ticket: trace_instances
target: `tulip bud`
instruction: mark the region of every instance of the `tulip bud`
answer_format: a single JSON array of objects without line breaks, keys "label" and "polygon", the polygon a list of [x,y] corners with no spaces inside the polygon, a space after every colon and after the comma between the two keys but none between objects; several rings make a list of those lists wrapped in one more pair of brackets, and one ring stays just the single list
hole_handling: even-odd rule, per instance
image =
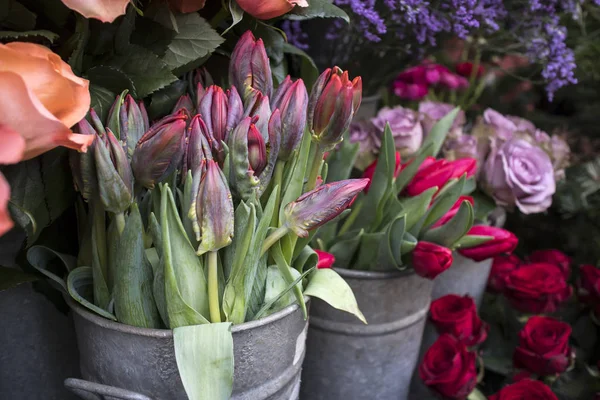
[{"label": "tulip bud", "polygon": [[197,108],[201,99],[204,95],[206,90],[205,89],[214,84],[213,78],[205,67],[201,67],[191,72],[187,76],[188,88],[188,92],[193,94],[194,99],[194,103]]},{"label": "tulip bud", "polygon": [[192,219],[194,231],[197,239],[200,243],[197,252],[198,256],[210,251],[216,251],[230,244],[234,233],[234,211],[232,197],[225,177],[215,160],[206,160],[206,171],[201,178],[199,170],[194,177],[195,184],[198,188],[188,216]]},{"label": "tulip bud", "polygon": [[226,92],[220,87],[212,85],[208,88],[204,96],[200,99],[197,111],[202,117],[207,129],[206,134],[213,149],[217,154],[223,151],[222,143],[227,142],[229,134],[242,118],[243,110],[242,102],[236,89],[233,87]]},{"label": "tulip bud", "polygon": [[184,110],[191,116],[195,114],[195,107],[189,95],[185,94],[180,97],[177,102],[173,108],[172,113],[176,113],[181,110],[183,109]]},{"label": "tulip bud", "polygon": [[251,124],[248,133],[248,157],[250,166],[254,172],[254,176],[259,176],[262,172],[267,164],[266,153],[266,146],[264,141],[260,133],[254,124]]},{"label": "tulip bud", "polygon": [[114,213],[121,213],[127,210],[133,201],[133,176],[128,158],[122,145],[108,128],[106,134],[94,141],[94,156],[99,198],[106,211]]},{"label": "tulip bud", "polygon": [[262,39],[256,40],[251,31],[247,31],[242,36],[235,47],[231,57],[229,73],[230,83],[236,87],[243,98],[245,102],[250,93],[249,88],[256,89],[266,96],[270,98],[273,91],[273,84],[271,71],[269,62]]},{"label": "tulip bud", "polygon": [[429,279],[433,279],[441,273],[451,267],[453,261],[452,250],[437,244],[423,241],[419,241],[414,249],[412,253],[412,264],[415,271],[419,276]]},{"label": "tulip bud", "polygon": [[311,128],[314,140],[325,147],[330,147],[340,142],[344,133],[348,128],[354,114],[360,105],[362,97],[362,81],[360,77],[356,77],[353,81],[349,81],[348,72],[335,67],[332,69],[328,69],[319,77],[312,90],[308,105],[308,123]]},{"label": "tulip bud", "polygon": [[335,262],[335,256],[332,254],[324,251],[316,250],[317,249],[313,250],[317,253],[318,258],[318,262],[316,268],[319,269],[324,269],[331,268]]},{"label": "tulip bud", "polygon": [[269,98],[257,90],[250,89],[250,93],[246,103],[245,101],[244,117],[253,117],[256,119],[254,122],[257,128],[266,142],[268,139],[268,125],[272,112],[269,103]]},{"label": "tulip bud", "polygon": [[316,228],[324,224],[337,216],[352,204],[354,199],[369,183],[369,179],[349,179],[330,183],[321,186],[300,196],[297,200],[286,205],[284,210],[285,224],[297,235],[301,237],[308,237],[308,231]]},{"label": "tulip bud", "polygon": [[212,152],[208,141],[205,135],[207,134],[207,127],[200,115],[195,115],[190,123],[188,130],[188,134],[187,143],[183,159],[182,174],[184,180],[187,176],[187,171],[191,170],[194,174],[196,170],[204,165],[201,161],[212,159]]},{"label": "tulip bud", "polygon": [[281,146],[278,157],[283,161],[287,161],[290,157],[301,141],[304,131],[306,123],[306,109],[308,102],[308,95],[303,81],[299,79],[293,83],[288,75],[277,90],[271,102],[271,109],[280,109],[282,122],[282,129]]},{"label": "tulip bud", "polygon": [[134,175],[137,181],[146,188],[153,189],[156,183],[161,181],[171,174],[181,162],[185,149],[185,133],[187,116],[181,113],[167,116],[153,125],[142,137],[137,144],[132,159],[132,166]]},{"label": "tulip bud", "polygon": [[108,127],[115,135],[119,140],[127,144],[127,154],[130,158],[138,141],[149,128],[149,119],[143,102],[136,103],[132,96],[125,92],[119,96],[109,112],[108,119]]}]

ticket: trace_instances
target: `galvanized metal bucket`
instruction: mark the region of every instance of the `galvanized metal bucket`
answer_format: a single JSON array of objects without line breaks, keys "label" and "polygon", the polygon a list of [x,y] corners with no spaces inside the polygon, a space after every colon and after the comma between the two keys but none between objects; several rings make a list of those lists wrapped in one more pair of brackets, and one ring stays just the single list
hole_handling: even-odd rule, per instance
[{"label": "galvanized metal bucket", "polygon": [[476,262],[464,257],[457,253],[453,253],[454,260],[451,267],[439,275],[434,280],[432,299],[434,300],[449,294],[466,295],[473,297],[478,310],[481,304],[486,287],[492,264],[492,259],[485,260],[481,262]]},{"label": "galvanized metal bucket", "polygon": [[[82,377],[90,382],[67,380],[66,386],[86,399],[122,399],[183,400],[187,399],[179,374],[175,357],[172,331],[138,328],[110,321],[90,312],[69,300],[73,313],[80,354],[80,365]],[[291,305],[280,311],[260,320],[232,326],[234,350],[234,378],[232,400],[298,400],[301,367],[305,354],[305,344],[308,322],[304,320],[299,305]]]},{"label": "galvanized metal bucket", "polygon": [[353,316],[335,309],[318,299],[312,299],[306,359],[302,374],[301,399],[308,400],[407,400],[410,380],[417,361],[423,329],[431,298],[432,282],[420,277],[414,273],[357,271],[344,269],[335,269],[353,289],[359,305],[369,324],[365,325]]},{"label": "galvanized metal bucket", "polygon": [[356,122],[370,119],[376,116],[378,111],[378,107],[381,99],[381,95],[378,94],[362,98],[361,104],[354,117],[353,121]]}]

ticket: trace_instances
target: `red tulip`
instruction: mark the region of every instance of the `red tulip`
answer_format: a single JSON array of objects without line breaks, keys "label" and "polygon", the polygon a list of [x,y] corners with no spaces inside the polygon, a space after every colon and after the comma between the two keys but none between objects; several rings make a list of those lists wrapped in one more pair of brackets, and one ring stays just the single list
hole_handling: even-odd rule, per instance
[{"label": "red tulip", "polygon": [[459,253],[464,256],[478,262],[502,254],[509,254],[513,252],[518,243],[518,238],[512,233],[506,230],[499,228],[481,225],[477,225],[472,227],[468,234],[470,235],[491,236],[493,239],[483,244],[468,248],[462,248],[458,249]]},{"label": "red tulip", "polygon": [[438,275],[446,270],[451,266],[453,259],[451,250],[437,244],[423,241],[419,241],[412,253],[412,264],[415,271],[418,275],[428,279],[433,279]]},{"label": "red tulip", "polygon": [[[457,74],[467,78],[470,78],[473,72],[474,64],[471,62],[464,62],[457,64],[455,67]],[[479,65],[475,76],[479,78],[484,75],[484,70],[483,66]]]},{"label": "red tulip", "polygon": [[451,179],[459,178],[466,173],[468,178],[473,176],[476,170],[476,160],[471,158],[465,158],[453,161],[448,161],[444,159],[435,160],[433,157],[429,157],[423,162],[418,171],[406,188],[406,193],[410,196],[416,196],[433,187],[440,189]]},{"label": "red tulip", "polygon": [[335,263],[335,258],[333,254],[324,251],[316,250],[317,249],[313,250],[317,253],[318,257],[317,269],[320,269],[331,268],[334,263]]},{"label": "red tulip", "polygon": [[472,197],[463,195],[459,197],[459,198],[447,213],[438,220],[433,226],[434,228],[441,226],[445,224],[454,217],[460,208],[460,207],[465,200],[474,205],[474,201]]}]

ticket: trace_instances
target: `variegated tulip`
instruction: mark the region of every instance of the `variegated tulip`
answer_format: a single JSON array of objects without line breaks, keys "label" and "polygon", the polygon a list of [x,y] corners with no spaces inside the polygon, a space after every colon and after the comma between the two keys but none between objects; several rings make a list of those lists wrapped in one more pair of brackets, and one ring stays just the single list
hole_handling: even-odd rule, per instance
[{"label": "variegated tulip", "polygon": [[306,110],[308,102],[308,96],[306,88],[303,81],[300,78],[293,83],[288,75],[278,88],[271,102],[271,109],[280,109],[282,122],[282,133],[280,149],[278,158],[283,161],[287,161],[290,157],[301,141],[304,131],[306,123]]},{"label": "variegated tulip", "polygon": [[197,111],[202,117],[205,123],[207,130],[207,137],[216,155],[222,153],[223,149],[222,144],[227,142],[229,133],[238,124],[242,117],[243,111],[242,101],[235,87],[231,87],[229,90],[225,91],[219,86],[213,85],[208,88],[202,98],[200,99]]},{"label": "variegated tulip", "polygon": [[207,127],[200,115],[197,115],[192,118],[188,131],[187,143],[183,159],[182,174],[183,180],[187,175],[187,171],[192,171],[193,175],[197,169],[205,166],[204,160],[212,160],[212,151],[209,143],[206,137]]},{"label": "variegated tulip", "polygon": [[189,116],[191,116],[195,114],[195,107],[190,97],[187,93],[179,98],[172,110],[172,113],[176,113],[181,110],[185,110],[185,112],[187,112]]},{"label": "variegated tulip", "polygon": [[254,89],[250,89],[250,94],[245,103],[244,117],[251,117],[255,118],[254,123],[266,142],[268,139],[268,125],[272,112],[269,103],[269,98],[261,93],[260,91]]},{"label": "variegated tulip", "polygon": [[107,120],[107,126],[115,135],[120,141],[127,144],[128,156],[131,157],[138,141],[149,129],[149,119],[143,102],[136,103],[132,96],[128,94],[121,94],[116,100],[109,112]]},{"label": "variegated tulip", "polygon": [[262,39],[256,40],[251,31],[247,31],[242,36],[235,47],[231,57],[229,72],[230,83],[234,85],[245,101],[250,93],[249,88],[256,89],[266,96],[270,98],[273,91],[273,83],[270,65]]}]

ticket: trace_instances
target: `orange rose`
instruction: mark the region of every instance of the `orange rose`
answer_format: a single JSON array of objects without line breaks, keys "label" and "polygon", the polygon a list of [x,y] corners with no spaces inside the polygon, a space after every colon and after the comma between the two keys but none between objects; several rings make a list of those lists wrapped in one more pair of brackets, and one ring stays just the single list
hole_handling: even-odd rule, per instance
[{"label": "orange rose", "polygon": [[240,7],[246,12],[256,18],[264,20],[274,18],[282,15],[292,10],[296,5],[300,7],[308,7],[309,5],[306,0],[237,0]]},{"label": "orange rose", "polygon": [[62,0],[63,3],[69,8],[78,12],[87,18],[94,18],[104,22],[112,22],[121,15],[125,14],[127,6],[131,0]]},{"label": "orange rose", "polygon": [[[74,75],[70,67],[57,55],[45,47],[30,43],[15,42],[0,45],[0,110],[0,165],[14,163],[32,158],[58,146],[64,146],[84,152],[93,140],[93,136],[74,134],[69,128],[85,117],[90,105],[89,82]],[[0,174],[0,236],[12,227],[12,222],[7,213],[6,206],[11,193],[5,178]]]}]

